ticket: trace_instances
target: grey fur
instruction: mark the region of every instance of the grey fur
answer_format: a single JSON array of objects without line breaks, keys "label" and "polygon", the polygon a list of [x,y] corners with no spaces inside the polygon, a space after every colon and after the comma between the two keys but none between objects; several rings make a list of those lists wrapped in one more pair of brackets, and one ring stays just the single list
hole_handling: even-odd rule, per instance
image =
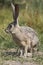
[{"label": "grey fur", "polygon": [[[18,44],[18,46],[20,47],[21,50],[20,51],[22,53],[20,54],[22,56],[24,51],[24,55],[26,57],[28,53],[27,50],[30,50],[31,53],[32,53],[34,48],[35,48],[35,46],[37,46],[39,44],[39,39],[38,39],[37,33],[35,32],[35,30],[30,27],[27,26],[19,26],[19,24],[17,23],[18,21],[17,20],[18,20],[18,14],[16,13],[16,15],[14,15],[14,19],[16,17],[16,21],[13,22],[8,25],[8,27],[6,28],[6,31],[7,33],[11,33],[12,37],[13,37],[13,39],[16,42],[16,44]],[[18,8],[18,5],[17,5],[17,8]],[[13,9],[13,12],[14,12],[14,9]],[[14,8],[14,6],[12,8]],[[15,23],[16,22],[16,24]],[[12,4],[13,5],[13,4]],[[17,11],[16,11],[17,12]],[[17,17],[16,16],[17,16]]]}]

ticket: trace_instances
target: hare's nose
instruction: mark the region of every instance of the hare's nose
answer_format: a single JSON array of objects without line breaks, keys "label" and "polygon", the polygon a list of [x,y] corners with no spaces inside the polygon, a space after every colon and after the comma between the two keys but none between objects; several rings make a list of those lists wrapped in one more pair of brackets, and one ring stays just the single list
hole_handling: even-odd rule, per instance
[{"label": "hare's nose", "polygon": [[6,28],[4,31],[6,32]]},{"label": "hare's nose", "polygon": [[4,31],[6,32],[8,30],[5,29]]}]

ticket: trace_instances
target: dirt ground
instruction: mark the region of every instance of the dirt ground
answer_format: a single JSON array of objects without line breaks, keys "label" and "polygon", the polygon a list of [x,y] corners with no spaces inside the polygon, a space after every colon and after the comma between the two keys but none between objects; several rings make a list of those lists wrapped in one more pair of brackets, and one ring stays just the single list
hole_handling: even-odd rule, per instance
[{"label": "dirt ground", "polygon": [[5,61],[4,60],[3,65],[40,65],[34,62],[24,62],[22,63],[18,61]]}]

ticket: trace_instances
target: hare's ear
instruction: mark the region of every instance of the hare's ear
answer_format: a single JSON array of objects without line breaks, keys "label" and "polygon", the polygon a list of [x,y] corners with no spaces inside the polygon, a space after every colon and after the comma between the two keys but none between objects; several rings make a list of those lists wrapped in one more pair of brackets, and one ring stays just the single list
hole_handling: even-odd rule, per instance
[{"label": "hare's ear", "polygon": [[17,20],[19,13],[19,5],[17,4],[15,4],[15,20]]},{"label": "hare's ear", "polygon": [[19,13],[19,5],[17,4],[13,5],[15,4],[11,3],[12,8],[13,12],[13,17],[15,21],[17,20]]},{"label": "hare's ear", "polygon": [[11,1],[11,5],[13,13],[13,19],[15,16],[15,7],[13,3]]}]

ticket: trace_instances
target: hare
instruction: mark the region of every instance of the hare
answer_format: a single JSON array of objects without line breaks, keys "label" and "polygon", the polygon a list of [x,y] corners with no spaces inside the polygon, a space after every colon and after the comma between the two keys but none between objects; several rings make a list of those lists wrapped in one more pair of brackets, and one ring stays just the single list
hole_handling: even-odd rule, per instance
[{"label": "hare", "polygon": [[18,23],[19,10],[19,5],[17,4],[13,5],[15,4],[11,3],[12,8],[13,12],[13,17],[14,21],[8,25],[8,27],[4,30],[8,33],[11,33],[12,36],[14,41],[16,42],[16,45],[17,43],[20,48],[20,52],[21,52],[20,56],[22,56],[22,55],[26,57],[27,57],[28,51],[31,53],[32,53],[34,49],[35,52],[35,47],[39,44],[39,40],[37,34],[34,29],[30,28],[32,27],[24,26],[20,26]]}]

